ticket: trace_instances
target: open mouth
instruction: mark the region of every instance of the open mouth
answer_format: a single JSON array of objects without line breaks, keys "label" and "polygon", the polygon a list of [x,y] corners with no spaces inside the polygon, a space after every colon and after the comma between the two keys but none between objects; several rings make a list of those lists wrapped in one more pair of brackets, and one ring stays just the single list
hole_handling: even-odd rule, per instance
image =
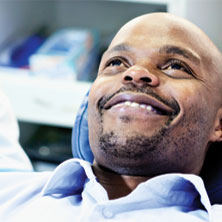
[{"label": "open mouth", "polygon": [[126,106],[134,108],[146,110],[148,112],[161,115],[165,115],[165,111],[164,113],[163,111],[156,108],[150,105],[135,103],[137,102],[126,101],[124,102],[122,102],[115,105],[112,107],[122,107]]},{"label": "open mouth", "polygon": [[105,104],[103,108],[106,110],[110,109],[114,107],[128,107],[132,108],[145,110],[150,113],[161,115],[173,115],[173,113],[175,113],[174,109],[173,109],[167,105],[158,100],[157,99],[145,94],[122,93],[121,93],[113,97]]}]

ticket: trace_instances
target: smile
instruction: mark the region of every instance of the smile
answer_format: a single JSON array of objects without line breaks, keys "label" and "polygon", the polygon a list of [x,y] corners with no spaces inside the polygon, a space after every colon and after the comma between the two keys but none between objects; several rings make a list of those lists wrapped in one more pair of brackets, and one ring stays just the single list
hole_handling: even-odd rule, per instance
[{"label": "smile", "polygon": [[113,97],[104,105],[104,109],[107,110],[113,108],[118,108],[125,107],[144,110],[148,111],[150,113],[161,115],[172,115],[175,111],[170,107],[153,97],[145,94],[135,93],[137,94],[131,93],[121,93]]},{"label": "smile", "polygon": [[151,112],[153,113],[162,115],[162,112],[159,111],[150,105],[135,103],[137,102],[126,101],[125,102],[119,103],[113,106],[114,107],[122,107],[126,106],[134,108],[146,110],[146,111]]}]

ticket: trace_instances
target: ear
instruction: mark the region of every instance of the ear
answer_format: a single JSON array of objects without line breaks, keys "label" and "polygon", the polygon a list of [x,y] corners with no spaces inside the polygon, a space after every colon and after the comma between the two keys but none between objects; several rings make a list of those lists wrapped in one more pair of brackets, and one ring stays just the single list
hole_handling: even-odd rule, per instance
[{"label": "ear", "polygon": [[222,108],[220,108],[217,113],[214,126],[210,139],[211,142],[221,142],[222,140]]}]

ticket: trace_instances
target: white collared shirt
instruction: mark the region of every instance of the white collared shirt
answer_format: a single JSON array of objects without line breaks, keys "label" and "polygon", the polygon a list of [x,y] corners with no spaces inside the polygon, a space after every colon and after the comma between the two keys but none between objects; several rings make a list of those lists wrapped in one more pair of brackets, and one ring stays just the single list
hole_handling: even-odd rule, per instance
[{"label": "white collared shirt", "polygon": [[220,222],[222,221],[220,205],[211,206],[202,180],[199,176],[184,174],[167,174],[155,177],[138,185],[136,189],[127,196],[113,200],[109,200],[107,193],[103,187],[99,184],[92,170],[91,164],[85,161],[76,159],[70,159],[57,167],[54,172],[34,173],[36,172],[4,172],[0,173],[0,221],[8,222],[41,221],[66,222],[70,221],[75,222],[101,222],[105,221],[126,222],[145,222],[149,221],[156,222],[198,222],[209,221]]}]

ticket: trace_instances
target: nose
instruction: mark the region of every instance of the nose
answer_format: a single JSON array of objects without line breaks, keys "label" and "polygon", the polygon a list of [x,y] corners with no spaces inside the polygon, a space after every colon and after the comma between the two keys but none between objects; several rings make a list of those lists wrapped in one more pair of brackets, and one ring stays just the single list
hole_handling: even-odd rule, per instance
[{"label": "nose", "polygon": [[122,83],[124,84],[133,83],[137,85],[148,85],[152,87],[155,87],[159,85],[159,81],[160,82],[158,77],[150,72],[146,68],[139,66],[132,66],[132,67],[125,71],[122,75]]}]

